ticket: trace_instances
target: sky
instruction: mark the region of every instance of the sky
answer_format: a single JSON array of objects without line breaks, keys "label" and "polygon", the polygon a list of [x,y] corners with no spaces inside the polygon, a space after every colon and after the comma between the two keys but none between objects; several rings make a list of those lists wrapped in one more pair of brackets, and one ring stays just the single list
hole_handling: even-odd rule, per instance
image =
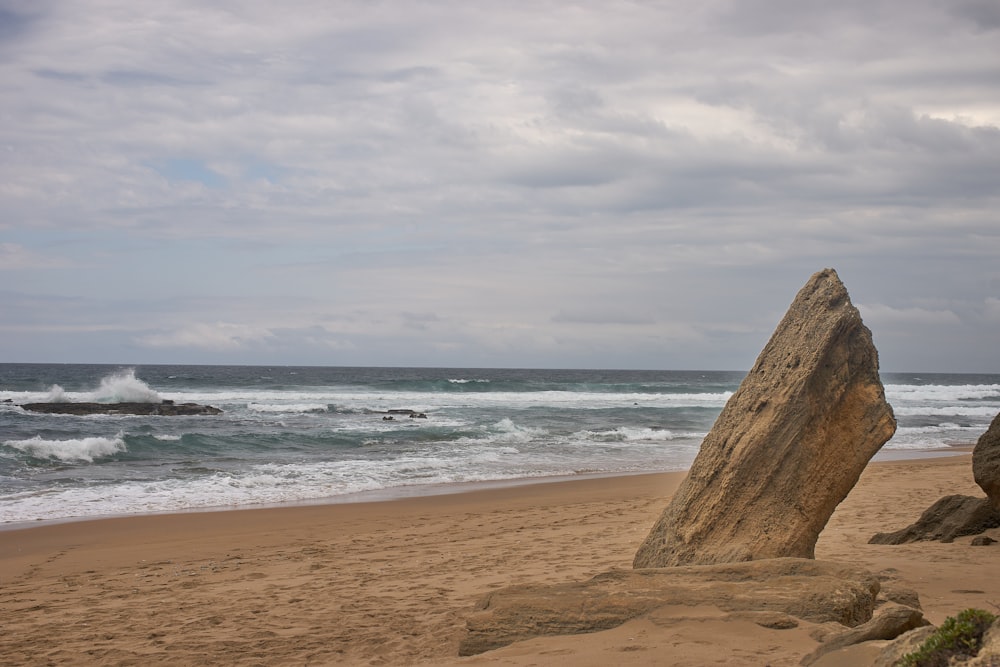
[{"label": "sky", "polygon": [[0,362],[152,364],[156,363],[748,370],[802,284],[818,269],[835,267],[871,331],[885,372],[1000,372],[1000,8],[996,0],[716,0],[555,2],[166,0],[0,0]]}]

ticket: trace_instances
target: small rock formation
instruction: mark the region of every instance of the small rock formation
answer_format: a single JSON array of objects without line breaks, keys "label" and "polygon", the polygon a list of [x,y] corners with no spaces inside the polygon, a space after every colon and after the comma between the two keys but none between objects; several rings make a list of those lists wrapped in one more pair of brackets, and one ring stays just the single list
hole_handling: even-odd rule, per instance
[{"label": "small rock formation", "polygon": [[66,414],[82,416],[99,414],[106,415],[147,415],[170,416],[213,415],[221,414],[222,410],[212,406],[190,403],[176,404],[168,400],[159,403],[139,402],[104,403],[76,402],[27,403],[19,406],[28,411],[51,414]]},{"label": "small rock formation", "polygon": [[519,641],[541,636],[579,634],[613,628],[652,610],[672,605],[683,606],[712,605],[726,612],[771,612],[764,622],[778,622],[781,627],[794,627],[794,623],[776,613],[816,623],[833,621],[846,626],[857,626],[871,619],[880,585],[876,576],[862,569],[843,564],[795,558],[782,558],[729,564],[638,570],[616,570],[601,574],[588,581],[549,585],[525,585],[508,587],[488,594],[477,606],[477,612],[467,620],[467,634],[460,646],[459,656],[474,655]]},{"label": "small rock formation", "polygon": [[[938,541],[949,543],[958,537],[980,534],[989,529],[1000,527],[1000,414],[998,414],[984,434],[979,438],[973,452],[972,463],[975,482],[987,493],[987,498],[959,495],[949,495],[938,500],[924,512],[916,522],[905,528],[892,532],[875,534],[868,543],[892,545],[921,541]],[[978,546],[989,544],[985,539],[974,543]]]},{"label": "small rock formation", "polygon": [[[996,619],[984,632],[981,645],[975,657],[961,654],[943,658],[950,667],[997,667],[1000,663],[1000,619]],[[904,633],[882,648],[872,667],[895,667],[905,655],[918,651],[937,628],[927,625]],[[920,664],[945,664],[941,662],[924,662]]]},{"label": "small rock formation", "polygon": [[961,495],[950,495],[941,498],[925,511],[915,523],[894,532],[876,534],[869,539],[870,544],[894,545],[922,541],[938,541],[951,544],[957,537],[979,534],[990,528],[1000,527],[1000,513],[995,510],[988,499]]},{"label": "small rock formation", "polygon": [[894,434],[896,423],[878,374],[878,357],[869,331],[835,271],[827,269],[814,274],[798,294],[753,367],[720,414],[683,483],[637,553],[633,565],[638,568],[733,562],[782,557],[813,558],[816,539],[838,504],[848,495],[871,457]]},{"label": "small rock formation", "polygon": [[934,626],[926,625],[906,632],[884,646],[871,667],[895,667],[904,656],[919,650],[929,636],[937,630]]},{"label": "small rock formation", "polygon": [[913,629],[930,625],[919,610],[907,606],[890,603],[879,608],[869,621],[859,626],[847,629],[831,637],[802,659],[800,664],[806,666],[815,662],[822,656],[833,651],[864,642],[876,640],[892,640]]},{"label": "small rock formation", "polygon": [[994,418],[986,432],[979,438],[973,452],[972,462],[974,479],[987,495],[994,508],[1000,512],[1000,413]]}]

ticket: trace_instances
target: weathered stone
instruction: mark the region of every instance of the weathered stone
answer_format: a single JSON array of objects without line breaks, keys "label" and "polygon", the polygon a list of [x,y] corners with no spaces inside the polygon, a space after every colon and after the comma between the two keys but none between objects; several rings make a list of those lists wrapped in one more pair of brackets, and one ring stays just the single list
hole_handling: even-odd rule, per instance
[{"label": "weathered stone", "polygon": [[912,629],[930,625],[924,618],[921,611],[906,606],[889,603],[877,610],[869,621],[859,626],[847,629],[831,637],[800,661],[802,665],[810,665],[825,654],[859,643],[876,640],[891,640]]},{"label": "weathered stone", "polygon": [[915,590],[892,583],[881,580],[881,588],[876,601],[877,606],[887,602],[892,602],[909,607],[920,610],[922,609],[918,594]]},{"label": "weathered stone", "polygon": [[895,667],[901,658],[910,653],[917,651],[937,628],[929,625],[907,631],[884,647],[874,662],[872,667]]},{"label": "weathered stone", "polygon": [[979,438],[973,452],[972,463],[975,482],[982,488],[989,498],[995,509],[1000,510],[1000,413],[994,418],[986,432]]},{"label": "weathered stone", "polygon": [[477,606],[477,612],[467,620],[467,634],[460,647],[460,655],[472,655],[538,636],[587,633],[612,628],[640,615],[661,607],[711,605],[728,612],[766,611],[777,612],[816,623],[835,621],[850,627],[870,620],[879,588],[878,578],[865,570],[842,564],[804,559],[782,558],[717,565],[612,571],[597,576],[588,581],[551,585],[525,585],[508,587],[488,594]]},{"label": "weathered stone", "polygon": [[971,540],[970,545],[973,546],[988,546],[997,542],[994,538],[987,536],[983,535],[979,535]]},{"label": "weathered stone", "polygon": [[914,524],[894,532],[878,533],[869,539],[869,544],[894,545],[922,541],[938,541],[949,543],[958,537],[978,534],[990,528],[1000,527],[1000,513],[995,510],[988,499],[961,495],[950,495],[940,499],[927,509]]},{"label": "weathered stone", "polygon": [[780,630],[791,629],[799,627],[799,621],[794,617],[788,614],[780,612],[758,611],[747,611],[743,612],[733,612],[728,617],[734,620],[746,620],[768,629]]},{"label": "weathered stone", "polygon": [[816,539],[838,504],[851,490],[870,459],[895,431],[895,420],[879,378],[877,353],[868,330],[835,271],[829,269],[816,273],[799,292],[755,364],[716,421],[683,483],[635,556],[634,567],[655,567],[732,562],[787,556],[813,558]]},{"label": "weathered stone", "polygon": [[33,412],[53,414],[88,415],[100,414],[107,415],[123,414],[128,415],[188,416],[193,415],[212,415],[221,414],[222,410],[211,406],[192,403],[175,404],[171,401],[164,401],[160,403],[139,402],[104,403],[76,402],[31,403],[20,405],[23,409]]}]

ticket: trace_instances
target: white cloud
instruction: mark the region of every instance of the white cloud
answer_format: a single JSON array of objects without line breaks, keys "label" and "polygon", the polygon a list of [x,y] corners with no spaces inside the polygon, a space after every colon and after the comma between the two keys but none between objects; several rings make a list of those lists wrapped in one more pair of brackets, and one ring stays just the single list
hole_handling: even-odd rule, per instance
[{"label": "white cloud", "polygon": [[14,271],[19,270],[34,270],[60,268],[69,267],[71,263],[62,258],[41,254],[28,249],[19,244],[11,243],[0,243],[0,270]]},{"label": "white cloud", "polygon": [[253,326],[222,322],[214,323],[196,323],[170,332],[141,336],[136,339],[136,343],[142,346],[157,348],[200,348],[214,350],[230,350],[248,347],[274,337],[271,331]]},{"label": "white cloud", "polygon": [[984,313],[987,320],[994,322],[1000,321],[1000,298],[990,297],[984,300]]},{"label": "white cloud", "polygon": [[899,308],[882,304],[857,304],[865,321],[877,325],[955,325],[961,323],[960,317],[950,310],[936,310],[917,307],[909,307]]}]

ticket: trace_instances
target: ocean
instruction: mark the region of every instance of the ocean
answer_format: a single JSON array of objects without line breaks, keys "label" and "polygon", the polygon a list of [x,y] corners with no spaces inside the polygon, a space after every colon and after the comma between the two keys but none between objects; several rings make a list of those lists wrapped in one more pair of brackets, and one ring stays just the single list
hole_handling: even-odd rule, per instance
[{"label": "ocean", "polygon": [[[683,470],[689,466],[722,407],[743,378],[743,372],[221,366],[0,364],[0,495],[0,526],[13,527],[25,522],[292,503],[349,501],[441,493],[468,485],[504,484],[539,478]],[[899,430],[875,458],[926,456],[953,445],[974,443],[1000,409],[1000,374],[883,374],[887,397],[897,415]],[[209,404],[225,411],[218,416],[72,416],[28,413],[18,404],[55,400],[111,402],[168,400]],[[414,410],[426,418],[399,413],[386,420],[388,410]]]}]

